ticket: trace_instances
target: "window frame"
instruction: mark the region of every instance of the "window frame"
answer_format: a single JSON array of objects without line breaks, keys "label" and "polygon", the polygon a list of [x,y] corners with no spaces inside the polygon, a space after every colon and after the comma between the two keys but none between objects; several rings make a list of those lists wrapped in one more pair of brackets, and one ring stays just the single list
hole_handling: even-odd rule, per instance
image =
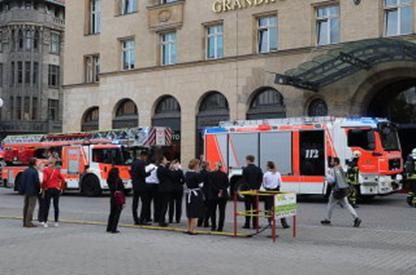
[{"label": "window frame", "polygon": [[[397,4],[395,5],[386,5],[386,0],[381,0],[383,1],[382,6],[383,4],[383,29],[384,27],[383,33],[385,37],[391,37],[403,35],[408,35],[413,33],[414,31],[414,0],[411,0],[410,4],[402,4],[402,0],[397,0]],[[401,31],[401,17],[402,9],[404,8],[410,8],[412,13],[411,16],[411,23],[410,25],[411,27],[409,32],[403,33]],[[398,11],[397,12],[397,21],[395,22],[397,27],[394,34],[388,34],[388,20],[387,14],[388,16],[388,11],[392,11],[394,10]]]},{"label": "window frame", "polygon": [[[175,65],[177,61],[177,38],[176,29],[175,31],[171,31],[162,33],[160,33],[159,42],[160,40],[160,62],[161,66],[164,66]],[[165,62],[165,50],[166,48],[167,56],[167,62]],[[174,37],[174,39],[170,38]],[[174,53],[174,55],[171,54]]]},{"label": "window frame", "polygon": [[51,32],[50,38],[49,53],[54,54],[60,55],[60,33],[56,32]]},{"label": "window frame", "polygon": [[130,70],[135,69],[136,65],[136,45],[135,40],[132,36],[128,38],[124,38],[119,40],[120,41],[121,53],[121,70],[126,71]]},{"label": "window frame", "polygon": [[[49,64],[48,69],[48,87],[58,89],[60,85],[60,66],[56,65]],[[56,83],[55,84],[53,80],[55,76]]]},{"label": "window frame", "polygon": [[[217,23],[219,24],[214,24],[205,26],[205,33],[206,37],[205,41],[206,49],[205,54],[205,58],[208,60],[212,60],[224,58],[224,24],[222,23]],[[210,49],[210,39],[214,39],[214,53],[213,57],[209,57]],[[219,49],[218,44],[219,46],[219,38],[223,39],[222,40],[222,51],[220,54],[218,53]],[[210,28],[214,28],[214,32],[210,33]],[[220,31],[218,31],[219,29],[220,27]]]},{"label": "window frame", "polygon": [[101,31],[101,0],[90,0],[89,9],[89,34],[99,34]]},{"label": "window frame", "polygon": [[[119,2],[119,15],[123,16],[135,13],[137,13],[138,9],[138,0],[118,0]],[[129,10],[129,3],[133,3],[131,8],[133,9]]]},{"label": "window frame", "polygon": [[[339,3],[335,3],[329,5],[317,6],[315,9],[315,20],[316,38],[315,42],[317,46],[321,46],[337,44],[341,42],[341,21],[340,7]],[[319,39],[320,37],[320,31],[321,29],[319,27],[321,22],[328,22],[327,27],[327,32],[326,43],[320,43]],[[338,20],[338,41],[336,41],[332,42],[331,29],[331,22],[334,20]],[[325,16],[319,16],[319,10],[324,9],[330,9],[334,7],[337,7],[337,14],[335,15],[328,14]]]},{"label": "window frame", "polygon": [[[278,18],[277,14],[269,14],[265,15],[261,15],[256,17],[256,50],[258,54],[265,54],[273,52],[277,52],[279,49],[279,45]],[[270,31],[274,28],[275,29],[276,41],[275,49],[271,49]],[[261,36],[262,31],[267,33],[267,50],[262,50],[262,43],[261,39],[262,35]],[[263,19],[267,19],[267,25],[263,26],[261,24],[261,20]],[[275,24],[270,24],[270,20],[275,17]]]},{"label": "window frame", "polygon": [[91,55],[88,55],[84,57],[84,71],[85,83],[97,83],[99,82],[100,62],[99,58],[99,54],[95,54]]}]

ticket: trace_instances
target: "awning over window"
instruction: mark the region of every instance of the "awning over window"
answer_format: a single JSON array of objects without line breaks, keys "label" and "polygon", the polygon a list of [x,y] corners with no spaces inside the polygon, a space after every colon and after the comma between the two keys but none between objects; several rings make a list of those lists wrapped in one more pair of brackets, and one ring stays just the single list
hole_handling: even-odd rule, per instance
[{"label": "awning over window", "polygon": [[297,68],[286,71],[284,74],[276,74],[275,84],[288,85],[317,92],[320,88],[344,78],[361,70],[368,70],[372,67],[380,63],[391,61],[416,61],[416,44],[411,42],[402,40],[385,38],[373,39],[363,40],[341,44],[335,49],[331,49],[325,54],[318,56],[307,62],[300,64]]}]

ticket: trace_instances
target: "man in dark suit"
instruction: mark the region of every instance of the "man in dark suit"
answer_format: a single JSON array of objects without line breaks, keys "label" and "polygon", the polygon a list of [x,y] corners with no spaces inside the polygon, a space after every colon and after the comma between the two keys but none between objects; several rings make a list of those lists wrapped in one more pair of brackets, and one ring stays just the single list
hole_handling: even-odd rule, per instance
[{"label": "man in dark suit", "polygon": [[33,158],[29,160],[29,166],[22,174],[22,179],[20,189],[20,193],[24,195],[23,223],[23,226],[29,228],[37,226],[32,223],[34,208],[35,210],[38,195],[40,191],[40,183],[39,176],[38,172],[35,167],[36,165],[36,160],[37,159]]},{"label": "man in dark suit", "polygon": [[[263,177],[263,173],[261,169],[255,165],[255,157],[249,154],[246,158],[246,162],[247,166],[243,168],[243,172],[242,174],[245,186],[244,190],[259,190],[262,183]],[[255,210],[256,208],[256,200],[254,196],[245,196],[245,207],[246,211]],[[250,216],[246,216],[245,224],[243,228],[250,229]],[[256,228],[258,225],[258,218],[253,216],[253,228]]]},{"label": "man in dark suit", "polygon": [[[147,201],[147,191],[146,184],[145,180],[148,175],[146,173],[145,168],[147,164],[148,155],[148,151],[141,151],[137,159],[132,163],[130,172],[132,181],[133,191],[133,195],[132,212],[135,225],[141,225],[146,224],[146,221],[139,219],[138,212],[139,202],[140,198],[142,202],[142,209],[141,208],[142,213],[146,213],[147,209],[143,209],[147,204],[144,202]],[[143,217],[143,215],[140,216]]]}]

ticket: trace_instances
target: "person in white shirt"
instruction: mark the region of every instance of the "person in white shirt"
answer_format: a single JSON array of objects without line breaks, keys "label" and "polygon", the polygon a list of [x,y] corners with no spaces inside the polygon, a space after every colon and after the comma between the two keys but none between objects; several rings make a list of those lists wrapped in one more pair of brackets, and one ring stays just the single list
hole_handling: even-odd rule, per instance
[{"label": "person in white shirt", "polygon": [[145,204],[142,208],[143,217],[140,218],[147,224],[151,222],[151,205],[153,200],[153,213],[154,222],[158,222],[157,214],[158,206],[158,202],[157,197],[159,180],[157,176],[157,167],[152,157],[149,164],[145,168],[146,175],[149,175],[145,179],[146,186],[146,190],[148,194],[146,201],[143,203]]},{"label": "person in white shirt", "polygon": [[[263,182],[262,184],[263,188],[267,191],[280,191],[280,187],[282,182],[281,174],[277,171],[276,165],[272,161],[268,161],[267,164],[267,171],[263,176]],[[266,197],[265,200],[265,211],[269,211],[272,210],[273,206],[273,197]],[[282,227],[286,229],[290,227],[287,222],[285,218],[283,218],[279,221],[281,221]],[[272,219],[268,217],[269,223],[270,223]]]}]

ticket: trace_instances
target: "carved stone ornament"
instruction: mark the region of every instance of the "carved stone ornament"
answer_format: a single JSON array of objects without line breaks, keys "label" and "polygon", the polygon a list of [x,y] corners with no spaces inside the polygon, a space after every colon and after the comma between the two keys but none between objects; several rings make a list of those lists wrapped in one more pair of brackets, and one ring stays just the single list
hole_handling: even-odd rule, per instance
[{"label": "carved stone ornament", "polygon": [[158,15],[159,19],[159,23],[160,21],[161,23],[169,21],[172,15],[170,10],[164,10],[160,11]]}]

